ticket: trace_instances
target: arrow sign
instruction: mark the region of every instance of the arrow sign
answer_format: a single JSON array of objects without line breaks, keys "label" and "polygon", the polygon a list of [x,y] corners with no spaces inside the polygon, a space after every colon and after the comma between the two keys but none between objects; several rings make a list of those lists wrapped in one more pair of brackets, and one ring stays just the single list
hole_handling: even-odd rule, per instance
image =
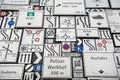
[{"label": "arrow sign", "polygon": [[42,57],[40,53],[36,53],[36,51],[33,55],[35,56],[35,60],[33,62],[34,64],[38,64],[42,59]]},{"label": "arrow sign", "polygon": [[105,73],[104,72],[104,71],[100,69],[100,71],[97,71],[101,74]]}]

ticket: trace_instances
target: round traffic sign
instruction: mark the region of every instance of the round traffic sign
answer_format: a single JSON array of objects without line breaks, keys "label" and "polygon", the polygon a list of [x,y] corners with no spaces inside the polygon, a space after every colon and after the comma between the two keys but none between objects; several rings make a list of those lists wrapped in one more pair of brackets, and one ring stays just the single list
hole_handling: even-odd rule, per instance
[{"label": "round traffic sign", "polygon": [[68,50],[70,47],[70,45],[68,44],[64,44],[63,47],[64,50]]},{"label": "round traffic sign", "polygon": [[37,72],[43,71],[42,70],[42,65],[40,64],[36,64],[34,67],[34,71]]}]

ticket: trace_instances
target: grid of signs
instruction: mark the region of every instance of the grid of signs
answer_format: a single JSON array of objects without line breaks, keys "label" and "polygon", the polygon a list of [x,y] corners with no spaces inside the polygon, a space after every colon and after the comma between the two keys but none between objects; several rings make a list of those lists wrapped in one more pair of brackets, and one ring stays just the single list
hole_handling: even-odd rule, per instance
[{"label": "grid of signs", "polygon": [[120,80],[120,0],[0,0],[0,80]]}]

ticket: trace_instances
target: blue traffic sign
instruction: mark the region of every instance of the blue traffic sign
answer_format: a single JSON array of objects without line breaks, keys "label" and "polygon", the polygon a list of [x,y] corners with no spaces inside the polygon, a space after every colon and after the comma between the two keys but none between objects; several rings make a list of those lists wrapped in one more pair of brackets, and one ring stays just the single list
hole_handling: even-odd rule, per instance
[{"label": "blue traffic sign", "polygon": [[8,22],[9,27],[10,26],[14,25],[14,21],[12,20]]},{"label": "blue traffic sign", "polygon": [[37,72],[43,71],[42,70],[42,65],[40,64],[36,64],[34,67],[34,71]]},{"label": "blue traffic sign", "polygon": [[75,50],[78,54],[79,53],[83,52],[83,46],[76,46]]}]

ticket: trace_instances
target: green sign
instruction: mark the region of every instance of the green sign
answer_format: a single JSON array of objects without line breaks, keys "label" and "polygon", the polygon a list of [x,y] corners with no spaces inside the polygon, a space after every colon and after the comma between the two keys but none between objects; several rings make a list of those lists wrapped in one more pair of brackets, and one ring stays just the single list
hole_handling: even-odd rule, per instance
[{"label": "green sign", "polygon": [[28,11],[27,16],[34,16],[36,14],[33,12],[29,12]]}]

